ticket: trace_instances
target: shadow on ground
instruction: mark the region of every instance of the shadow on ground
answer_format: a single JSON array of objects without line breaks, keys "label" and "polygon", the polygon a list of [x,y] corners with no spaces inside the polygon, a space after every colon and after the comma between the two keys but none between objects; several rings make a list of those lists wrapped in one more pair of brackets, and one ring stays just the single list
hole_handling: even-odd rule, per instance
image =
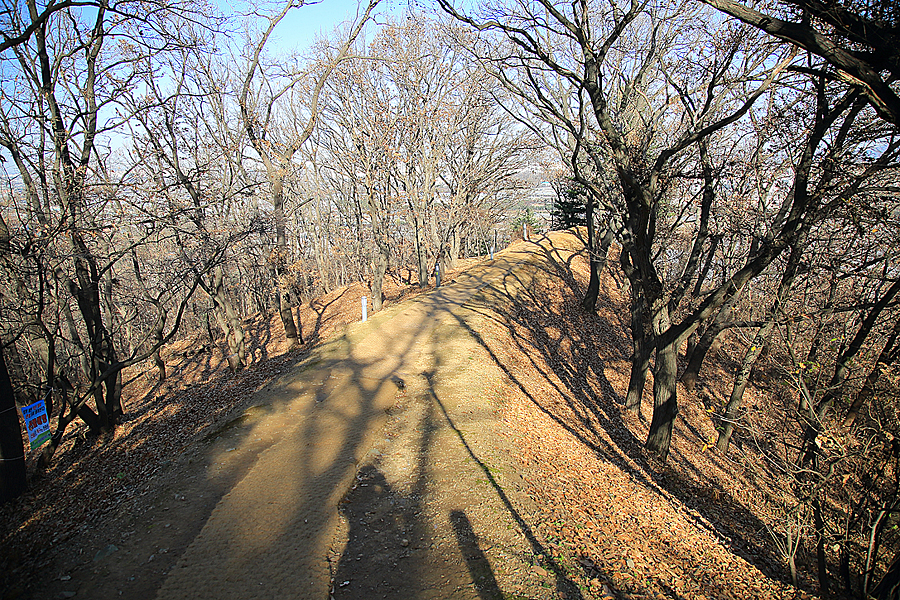
[{"label": "shadow on ground", "polygon": [[[770,555],[770,549],[753,547],[747,532],[760,524],[739,502],[732,503],[733,518],[723,518],[697,499],[697,483],[681,474],[692,469],[687,457],[675,456],[681,470],[664,471],[648,463],[631,428],[625,425],[620,400],[607,376],[610,366],[597,358],[620,362],[628,357],[622,325],[597,316],[574,316],[581,284],[573,274],[575,258],[541,243],[526,246],[538,254],[514,253],[460,275],[454,283],[401,306],[390,308],[311,349],[260,360],[283,371],[276,379],[254,378],[251,370],[225,379],[240,394],[260,387],[249,408],[234,414],[203,438],[204,452],[179,459],[184,446],[168,448],[155,467],[154,489],[136,497],[144,482],[127,478],[106,488],[112,496],[129,493],[125,518],[133,528],[123,539],[98,539],[99,549],[115,543],[114,555],[97,559],[94,550],[66,562],[65,581],[34,592],[35,598],[75,588],[79,596],[175,599],[282,597],[325,598],[331,590],[336,598],[444,598],[449,584],[434,579],[444,558],[458,562],[460,568],[450,572],[451,586],[466,587],[478,598],[507,598],[474,526],[471,506],[451,506],[441,515],[452,539],[438,539],[431,523],[423,518],[434,456],[434,437],[440,428],[448,428],[487,483],[488,492],[524,539],[535,566],[547,572],[556,594],[581,599],[571,564],[564,564],[535,530],[534,518],[524,515],[467,435],[435,379],[444,367],[439,336],[433,342],[434,371],[425,371],[425,410],[411,492],[396,491],[375,462],[357,470],[385,425],[403,381],[422,372],[409,373],[441,320],[467,333],[530,402],[592,450],[647,487],[663,490],[697,512],[700,527],[718,526],[717,535],[745,540],[744,547]],[[514,354],[563,400],[551,402],[523,378]],[[326,563],[340,525],[337,506],[347,521],[349,542],[334,565]],[[548,276],[565,280],[573,293],[557,302],[539,282]],[[192,356],[192,367],[210,373],[217,367],[212,354]],[[504,341],[481,335],[481,323],[490,321],[506,329]],[[307,338],[316,341],[325,310],[322,306]],[[253,332],[259,344],[273,334],[264,327]],[[143,442],[123,441],[131,452],[140,452]],[[604,574],[604,565],[592,564],[587,575]],[[183,402],[177,410],[191,411]],[[166,410],[164,401],[153,410]]]},{"label": "shadow on ground", "polygon": [[[664,467],[646,454],[636,432],[646,432],[624,408],[623,401],[606,377],[617,370],[618,378],[627,382],[630,332],[625,321],[616,315],[628,315],[626,301],[609,271],[616,267],[615,255],[601,283],[600,314],[586,314],[579,305],[586,286],[575,274],[574,262],[586,263],[583,250],[570,245],[568,253],[545,237],[531,244],[531,249],[542,257],[528,268],[512,271],[473,301],[469,307],[501,326],[506,334],[503,338],[485,337],[461,318],[457,320],[481,345],[524,397],[588,448],[644,486],[677,499],[698,528],[708,531],[729,545],[732,552],[759,568],[771,580],[786,581],[784,570],[762,521],[739,499],[709,483],[693,457],[675,449],[669,457],[670,464]],[[677,435],[694,438],[698,446],[706,442],[688,420],[679,419]],[[707,457],[726,473],[734,466],[718,456]],[[559,295],[555,279],[565,282],[566,292]]]}]

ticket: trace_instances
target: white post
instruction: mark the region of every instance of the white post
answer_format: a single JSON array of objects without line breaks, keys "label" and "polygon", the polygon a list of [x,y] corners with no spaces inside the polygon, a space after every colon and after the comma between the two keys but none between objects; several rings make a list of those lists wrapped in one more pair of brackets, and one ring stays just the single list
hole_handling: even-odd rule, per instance
[{"label": "white post", "polygon": [[361,306],[362,322],[365,322],[367,319],[367,298],[366,296],[362,296],[361,301]]},{"label": "white post", "polygon": [[523,240],[528,240],[527,229],[527,223],[523,223]]}]

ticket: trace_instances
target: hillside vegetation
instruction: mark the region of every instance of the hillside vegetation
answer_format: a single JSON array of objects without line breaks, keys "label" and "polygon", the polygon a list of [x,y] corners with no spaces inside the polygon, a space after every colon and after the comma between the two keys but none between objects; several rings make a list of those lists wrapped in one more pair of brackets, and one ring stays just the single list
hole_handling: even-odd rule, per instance
[{"label": "hillside vegetation", "polygon": [[[398,572],[420,583],[423,600],[477,579],[479,595],[576,595],[606,585],[617,594],[721,595],[806,593],[897,600],[900,592],[900,15],[896,0],[618,0],[362,1],[342,24],[310,40],[290,28],[316,10],[303,0],[212,2],[185,0],[0,0],[0,501],[10,524],[6,577],[14,587],[43,557],[33,540],[100,542],[92,580],[73,556],[62,580],[124,592],[146,581],[166,599],[187,595],[205,575],[204,593],[253,596],[252,590],[215,584],[196,564],[214,554],[221,573],[250,582],[266,551],[296,555],[317,594],[342,573]],[[153,552],[123,589],[99,562],[166,539],[163,522],[105,525],[132,502],[165,508],[187,527]],[[533,468],[541,506],[558,512],[541,538],[505,484],[472,444],[497,438],[494,456],[515,455],[514,473]],[[375,489],[381,516],[395,500],[410,509],[393,520],[397,554],[380,566],[338,551],[342,536],[370,543],[366,500]],[[378,429],[394,424],[405,463],[355,463]],[[509,517],[510,536],[489,538],[505,560],[479,545],[478,532],[494,512]],[[182,480],[203,502],[175,505],[144,486],[161,475],[175,500]],[[29,425],[43,424],[39,459],[23,445],[22,410]],[[518,425],[495,430],[499,410],[524,429],[504,447],[498,439]],[[463,366],[480,358],[484,380],[465,382]],[[631,517],[645,530],[632,539],[614,533]],[[551,536],[581,544],[552,556]],[[287,566],[272,562],[272,579],[288,587]],[[329,590],[352,596],[358,573]],[[347,532],[336,526],[344,508],[356,516]],[[206,444],[195,464],[175,460]],[[453,481],[450,466],[480,468]],[[343,509],[334,504],[347,484],[353,492]],[[237,535],[259,536],[252,553]],[[254,514],[245,532],[231,518]],[[120,526],[131,540],[104,537]],[[358,465],[367,483],[349,484]],[[371,319],[353,325],[362,306]]]},{"label": "hillside vegetation", "polygon": [[[541,548],[533,557],[534,573],[564,573],[584,597],[797,598],[815,591],[812,548],[805,544],[795,557],[801,574],[801,589],[788,586],[789,572],[777,544],[794,499],[767,471],[754,431],[738,431],[728,455],[714,451],[715,412],[724,401],[728,372],[741,343],[730,338],[710,359],[695,393],[684,390],[683,411],[676,427],[670,459],[663,465],[642,447],[650,404],[646,397],[640,417],[623,408],[629,367],[626,302],[621,289],[622,276],[612,268],[603,274],[597,314],[586,317],[579,303],[590,276],[581,238],[571,234],[554,234],[537,242],[518,242],[509,249],[529,257],[470,297],[457,325],[476,350],[467,372],[480,374],[501,426],[481,440],[494,447],[492,466],[502,472],[497,490],[505,489],[508,473],[515,473],[530,504],[523,510]],[[343,327],[358,319],[360,287],[344,288],[302,307],[301,320],[310,340],[305,350],[291,351],[275,317],[250,319],[252,363],[236,375],[227,369],[221,340],[196,354],[196,340],[172,344],[172,375],[164,385],[153,384],[139,371],[132,372],[124,426],[92,452],[84,426],[72,428],[62,446],[60,459],[21,499],[3,508],[5,595],[21,592],[28,573],[75,573],[96,583],[111,577],[94,556],[112,540],[136,556],[158,555],[157,540],[147,539],[142,550],[128,539],[140,506],[179,508],[178,482],[166,477],[196,461],[215,432],[250,427],[256,417],[233,420],[259,401],[255,392],[288,375],[323,341],[347,337]],[[765,413],[779,389],[763,379],[748,391],[749,411]],[[450,378],[448,403],[459,403],[463,413],[475,408],[465,386]],[[449,276],[450,284],[478,276],[486,259]],[[494,564],[501,591],[519,577]],[[68,578],[41,590],[28,588],[29,595],[40,599],[46,589],[68,589]],[[415,304],[387,302],[391,314],[402,314]],[[156,587],[167,569],[142,573]],[[240,469],[222,484],[222,494],[240,478]],[[400,412],[393,420],[403,423],[415,412]],[[132,560],[121,557],[122,578]],[[505,441],[490,442],[490,435],[500,435]],[[396,402],[408,404],[405,390]],[[512,454],[496,453],[507,445]]]}]

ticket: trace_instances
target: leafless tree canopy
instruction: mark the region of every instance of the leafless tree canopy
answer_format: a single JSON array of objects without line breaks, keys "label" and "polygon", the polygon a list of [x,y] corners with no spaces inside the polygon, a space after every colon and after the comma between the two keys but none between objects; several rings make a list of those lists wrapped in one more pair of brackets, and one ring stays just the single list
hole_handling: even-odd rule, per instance
[{"label": "leafless tree canopy", "polygon": [[[46,401],[56,432],[43,457],[50,461],[69,424],[79,418],[96,434],[111,430],[122,415],[122,370],[135,365],[161,380],[168,375],[161,350],[178,335],[222,346],[234,370],[251,360],[243,318],[276,311],[293,348],[305,342],[291,310],[311,297],[355,281],[367,281],[377,311],[388,276],[423,288],[462,257],[488,254],[533,197],[535,180],[550,181],[586,223],[592,278],[582,307],[593,311],[601,269],[619,270],[630,302],[632,358],[625,408],[639,413],[651,374],[648,450],[657,460],[667,460],[680,402],[704,402],[704,363],[725,340],[733,350],[729,398],[704,407],[720,432],[703,450],[743,456],[759,478],[787,490],[767,526],[792,578],[799,583],[803,551],[813,556],[820,588],[891,597],[900,577],[897,528],[900,448],[897,359],[900,354],[900,181],[900,34],[896,2],[792,0],[764,4],[726,0],[700,2],[508,0],[475,5],[439,0],[440,10],[391,15],[374,1],[362,4],[355,18],[306,48],[289,51],[275,43],[285,18],[304,8],[294,0],[261,7],[239,17],[220,15],[212,4],[174,0],[0,0],[0,166],[0,335],[6,376],[16,404]],[[766,388],[767,403],[745,398],[754,383]],[[605,261],[613,240],[622,248],[618,266]],[[11,439],[0,422],[0,451]]]}]

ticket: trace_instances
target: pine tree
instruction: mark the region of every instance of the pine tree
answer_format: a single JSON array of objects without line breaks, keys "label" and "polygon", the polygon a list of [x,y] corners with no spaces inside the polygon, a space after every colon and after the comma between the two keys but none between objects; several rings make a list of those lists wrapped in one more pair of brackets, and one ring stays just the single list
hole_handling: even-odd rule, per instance
[{"label": "pine tree", "polygon": [[551,211],[551,229],[556,230],[562,230],[586,225],[586,199],[580,186],[571,180],[559,180],[552,185],[556,194]]}]

